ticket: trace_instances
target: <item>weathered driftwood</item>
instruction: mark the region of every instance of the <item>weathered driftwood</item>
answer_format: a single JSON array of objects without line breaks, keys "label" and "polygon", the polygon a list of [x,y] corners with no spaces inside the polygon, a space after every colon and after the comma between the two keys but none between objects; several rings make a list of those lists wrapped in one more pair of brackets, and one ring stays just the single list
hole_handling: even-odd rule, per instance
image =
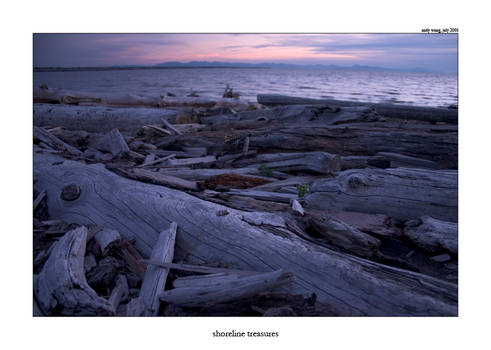
[{"label": "weathered driftwood", "polygon": [[181,306],[192,307],[204,306],[208,304],[222,303],[253,296],[257,294],[290,284],[294,281],[294,275],[288,272],[281,270],[242,277],[231,275],[220,275],[213,278],[208,278],[208,284],[203,286],[201,278],[194,286],[188,279],[186,286],[173,289],[160,294],[160,300],[169,303]]},{"label": "weathered driftwood", "polygon": [[427,160],[414,157],[411,157],[395,153],[387,152],[378,152],[376,155],[387,159],[392,161],[392,167],[398,167],[396,166],[407,167],[425,168],[434,169],[438,169],[439,165],[435,162]]},{"label": "weathered driftwood", "polygon": [[173,158],[177,155],[173,154],[171,154],[162,158],[156,159],[154,154],[150,155],[147,161],[147,157],[144,162],[139,166],[136,167],[146,167],[158,164],[165,161]]},{"label": "weathered driftwood", "polygon": [[82,154],[82,152],[76,148],[64,142],[57,137],[51,134],[47,131],[42,128],[34,126],[33,134],[34,138],[45,143],[55,150],[59,150],[67,152],[72,155],[78,156]]},{"label": "weathered driftwood", "polygon": [[170,130],[175,134],[178,135],[182,135],[181,131],[180,131],[177,129],[170,123],[165,119],[162,119],[163,124]]},{"label": "weathered driftwood", "polygon": [[274,171],[270,174],[274,177],[268,177],[262,176],[260,169],[245,167],[247,168],[225,169],[200,169],[178,168],[163,168],[159,169],[160,173],[177,177],[184,179],[191,180],[204,180],[209,178],[215,176],[226,174],[235,174],[244,175],[275,181],[277,176],[279,178],[284,178],[287,176],[285,174],[280,172]]},{"label": "weathered driftwood", "polygon": [[117,309],[122,300],[123,300],[129,296],[129,290],[127,280],[125,276],[123,275],[118,275],[116,279],[116,284],[110,296],[108,301],[111,306],[111,309],[114,314],[116,314]]},{"label": "weathered driftwood", "polygon": [[57,242],[43,268],[39,274],[34,277],[34,295],[39,306],[45,315],[49,315],[54,313],[62,315],[111,315],[112,311],[110,303],[105,299],[99,296],[87,283],[84,270],[84,259],[86,244],[87,232],[87,228],[83,226],[68,232]]},{"label": "weathered driftwood", "polygon": [[[160,303],[158,296],[164,289],[169,270],[168,268],[152,265],[148,265],[142,285],[139,296],[144,306],[144,316],[155,316],[158,314]],[[177,226],[176,222],[172,222],[169,229],[161,232],[151,254],[151,260],[162,263],[171,262],[174,256],[174,247],[176,238]]]},{"label": "weathered driftwood", "polygon": [[[287,288],[289,292],[310,295],[315,292],[319,301],[330,305],[337,315],[457,315],[457,286],[425,275],[382,265],[315,245],[301,239],[289,229],[283,217],[279,215],[259,212],[249,213],[225,207],[168,188],[138,182],[120,177],[110,172],[101,165],[88,165],[66,160],[60,163],[61,158],[50,154],[34,153],[34,175],[39,186],[47,191],[49,213],[52,218],[72,222],[96,224],[118,230],[122,235],[135,238],[135,245],[145,256],[149,256],[159,234],[174,221],[179,225],[179,235],[176,241],[176,258],[203,264],[219,262],[231,268],[265,272],[282,268],[294,274],[297,280]],[[77,200],[68,202],[61,199],[59,195],[65,185],[76,182],[81,187],[81,195]],[[281,236],[272,232],[272,227],[282,232]],[[214,215],[227,209],[228,215]]]},{"label": "weathered driftwood", "polygon": [[147,264],[169,269],[173,269],[192,272],[210,274],[232,275],[237,276],[249,276],[258,274],[258,271],[239,270],[224,268],[220,268],[205,266],[194,265],[175,263],[147,260],[143,259],[142,262]]},{"label": "weathered driftwood", "polygon": [[416,106],[388,104],[384,103],[376,103],[378,104],[359,102],[345,101],[341,101],[329,99],[314,99],[277,95],[259,94],[257,97],[258,103],[267,106],[307,104],[321,104],[344,107],[349,106],[371,106],[379,113],[384,116],[395,118],[435,122],[443,122],[457,124],[458,120],[458,110],[449,108],[422,107]]},{"label": "weathered driftwood", "polygon": [[91,144],[93,147],[99,150],[111,153],[114,156],[118,156],[123,155],[129,152],[129,148],[124,138],[116,127],[110,131],[110,132],[103,136],[98,139],[94,140]]},{"label": "weathered driftwood", "polygon": [[383,237],[395,237],[400,236],[401,231],[395,224],[395,220],[384,214],[369,214],[356,212],[342,211],[322,211],[311,209],[305,211],[310,216],[312,216],[322,220],[326,218],[334,218],[343,222],[361,231]]},{"label": "weathered driftwood", "polygon": [[244,190],[232,189],[227,193],[233,195],[249,197],[262,200],[269,201],[284,203],[289,203],[293,200],[298,198],[297,194],[280,193],[252,190]]},{"label": "weathered driftwood", "polygon": [[363,257],[374,258],[378,256],[378,249],[381,243],[379,240],[341,221],[334,218],[319,219],[317,218],[311,218],[309,221],[311,228],[326,238],[330,244],[347,250]]},{"label": "weathered driftwood", "polygon": [[146,125],[142,127],[142,129],[145,133],[146,129],[150,129],[158,132],[165,135],[170,135],[174,134],[170,131],[154,125]]},{"label": "weathered driftwood", "polygon": [[104,251],[105,253],[107,247],[112,243],[120,239],[121,239],[121,237],[118,231],[112,229],[106,228],[105,228],[95,234],[94,238],[97,242],[98,243],[102,253],[104,254]]},{"label": "weathered driftwood", "polygon": [[33,120],[35,126],[61,126],[69,130],[83,130],[87,132],[108,132],[115,128],[128,133],[135,134],[145,125],[160,124],[162,116],[172,122],[179,113],[176,111],[163,109],[142,107],[138,108],[118,108],[99,106],[90,107],[42,104],[34,104],[33,108],[34,114]]},{"label": "weathered driftwood", "polygon": [[[293,186],[302,185],[304,186],[309,185],[317,178],[312,176],[295,176],[284,180],[276,181],[266,184],[254,187],[253,190],[268,191],[274,192],[279,190],[283,187],[288,186]],[[242,168],[245,169],[250,169],[248,168]]]},{"label": "weathered driftwood", "polygon": [[107,105],[130,106],[154,106],[156,107],[160,105],[160,100],[158,96],[144,96],[132,94],[108,94],[79,92],[62,89],[52,89],[45,86],[34,89],[34,103],[57,103],[75,105],[96,105],[100,104]]},{"label": "weathered driftwood", "polygon": [[130,169],[120,169],[117,171],[128,177],[138,180],[146,182],[150,182],[156,184],[181,189],[196,191],[198,190],[198,186],[196,182],[192,181],[185,180],[180,178],[164,174],[159,172],[155,172],[148,170],[140,168],[134,168]]},{"label": "weathered driftwood", "polygon": [[447,251],[454,255],[458,255],[458,228],[456,223],[438,220],[428,216],[424,216],[419,220],[412,220],[406,223],[404,231],[404,235],[408,237],[412,242],[421,248],[431,253],[438,253],[443,251]]},{"label": "weathered driftwood", "polygon": [[436,125],[426,130],[410,124],[404,124],[388,122],[384,123],[368,123],[330,126],[330,127],[306,125],[285,125],[281,127],[260,129],[251,131],[250,141],[256,150],[264,152],[275,152],[288,151],[292,152],[313,151],[317,150],[343,156],[373,156],[378,152],[390,152],[433,161],[439,164],[440,168],[457,169],[458,137],[456,125],[451,127]]},{"label": "weathered driftwood", "polygon": [[216,161],[216,157],[214,156],[205,156],[203,157],[192,158],[180,159],[174,159],[168,160],[165,166],[176,167],[187,166],[191,165],[204,164],[208,164],[212,163]]},{"label": "weathered driftwood", "polygon": [[234,166],[244,166],[248,165],[252,167],[282,171],[310,172],[318,174],[327,174],[332,171],[328,164],[335,159],[335,156],[324,152],[309,152],[305,153],[288,153],[266,154],[261,154],[251,158],[241,160],[234,162]]},{"label": "weathered driftwood", "polygon": [[372,214],[387,214],[399,220],[408,220],[420,217],[424,215],[430,215],[435,218],[455,222],[457,221],[458,194],[457,187],[457,171],[428,170],[409,168],[382,169],[376,169],[346,170],[333,179],[323,179],[315,181],[310,188],[311,193],[306,196],[306,207],[317,209],[341,210],[354,211]]}]

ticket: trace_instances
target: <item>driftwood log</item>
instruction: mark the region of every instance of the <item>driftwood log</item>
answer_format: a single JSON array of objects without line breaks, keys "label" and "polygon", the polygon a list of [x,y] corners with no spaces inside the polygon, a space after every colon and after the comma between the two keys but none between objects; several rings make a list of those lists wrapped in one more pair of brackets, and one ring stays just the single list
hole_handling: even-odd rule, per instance
[{"label": "driftwood log", "polygon": [[458,138],[456,126],[437,125],[425,127],[420,125],[387,122],[383,123],[377,122],[373,123],[356,123],[343,125],[325,126],[304,125],[300,124],[292,125],[284,125],[274,128],[270,127],[251,131],[250,148],[265,152],[284,152],[321,151],[344,156],[372,156],[379,152],[389,152],[432,161],[437,163],[441,168],[450,169],[457,169],[458,163]]},{"label": "driftwood log", "polygon": [[454,124],[458,124],[458,110],[449,108],[423,107],[416,106],[400,105],[381,103],[376,104],[363,102],[341,101],[329,99],[315,99],[278,95],[259,94],[257,97],[258,103],[267,106],[290,105],[322,104],[324,105],[344,107],[367,106],[373,107],[378,113],[384,116],[394,118],[416,120],[431,122],[444,122]]},{"label": "driftwood log", "polygon": [[454,255],[457,255],[458,251],[458,228],[457,223],[438,220],[428,216],[424,216],[420,219],[412,220],[405,223],[404,235],[408,237],[412,242],[424,250],[434,254],[442,252],[449,252]]},{"label": "driftwood log", "polygon": [[214,303],[222,303],[253,296],[260,293],[270,291],[293,282],[294,278],[292,274],[281,270],[265,273],[260,273],[249,276],[225,275],[226,274],[211,275],[203,277],[183,278],[179,279],[174,282],[174,289],[160,293],[160,300],[181,306],[192,307],[203,306]]},{"label": "driftwood log", "polygon": [[395,168],[393,169],[371,169],[347,170],[341,173],[337,177],[330,179],[321,179],[314,182],[310,189],[311,193],[306,196],[306,208],[352,211],[373,214],[386,214],[403,221],[418,218],[424,215],[428,215],[441,220],[456,222],[458,218],[457,179],[457,171],[449,170],[428,170],[409,168]]},{"label": "driftwood log", "polygon": [[[147,268],[139,296],[144,307],[143,314],[146,316],[155,316],[158,314],[160,303],[159,298],[159,294],[164,291],[167,277],[169,270],[168,268],[152,265],[148,265]],[[168,230],[161,232],[151,254],[150,258],[154,261],[161,263],[172,262],[174,255],[174,247],[176,238],[177,224],[173,222]]]},{"label": "driftwood log", "polygon": [[[295,275],[296,281],[286,288],[289,292],[307,295],[316,294],[319,301],[329,304],[338,315],[457,315],[457,285],[424,275],[386,266],[317,246],[298,237],[289,227],[282,215],[259,212],[249,213],[221,206],[166,187],[141,183],[120,177],[107,170],[100,164],[90,165],[67,160],[36,149],[34,156],[34,177],[40,187],[46,190],[49,213],[53,219],[61,219],[69,222],[95,224],[118,230],[123,236],[135,238],[137,248],[148,258],[161,232],[168,228],[171,222],[179,223],[179,233],[176,242],[176,258],[203,265],[216,263],[225,264],[232,268],[266,272],[282,269]],[[74,183],[80,188],[79,195],[75,200],[65,201],[60,195],[65,187]],[[221,215],[224,210],[228,215]]]},{"label": "driftwood log", "polygon": [[34,126],[60,126],[70,130],[83,130],[87,132],[105,133],[110,131],[115,128],[128,133],[135,134],[139,131],[141,127],[151,124],[162,124],[161,118],[165,117],[168,120],[172,122],[179,113],[173,110],[154,108],[123,108],[99,106],[70,106],[64,105],[34,104]]},{"label": "driftwood log", "polygon": [[84,258],[86,246],[87,232],[87,228],[83,226],[68,232],[56,243],[49,257],[40,273],[34,277],[34,294],[38,305],[45,315],[55,314],[72,316],[77,315],[111,315],[113,311],[111,304],[105,299],[99,296],[87,283],[84,268]]}]

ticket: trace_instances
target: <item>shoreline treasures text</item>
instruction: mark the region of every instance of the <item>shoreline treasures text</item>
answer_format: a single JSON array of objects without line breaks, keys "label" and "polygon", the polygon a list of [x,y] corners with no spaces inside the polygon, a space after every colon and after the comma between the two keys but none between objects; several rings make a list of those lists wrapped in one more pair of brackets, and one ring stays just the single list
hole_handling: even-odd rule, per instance
[{"label": "shoreline treasures text", "polygon": [[248,331],[246,332],[233,330],[228,332],[222,332],[217,330],[213,332],[213,337],[279,337],[279,332],[252,332]]}]

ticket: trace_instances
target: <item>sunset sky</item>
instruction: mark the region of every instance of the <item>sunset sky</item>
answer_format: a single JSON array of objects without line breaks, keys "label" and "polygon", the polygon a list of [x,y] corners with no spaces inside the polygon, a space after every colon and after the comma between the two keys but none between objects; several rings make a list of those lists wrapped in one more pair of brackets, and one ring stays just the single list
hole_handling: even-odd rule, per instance
[{"label": "sunset sky", "polygon": [[60,66],[65,67],[127,65],[150,65],[170,61],[207,61],[261,63],[266,62],[304,64],[331,64],[343,66],[366,65],[400,69],[423,68],[430,70],[449,72],[457,72],[457,35],[407,34],[34,34],[34,67]]}]

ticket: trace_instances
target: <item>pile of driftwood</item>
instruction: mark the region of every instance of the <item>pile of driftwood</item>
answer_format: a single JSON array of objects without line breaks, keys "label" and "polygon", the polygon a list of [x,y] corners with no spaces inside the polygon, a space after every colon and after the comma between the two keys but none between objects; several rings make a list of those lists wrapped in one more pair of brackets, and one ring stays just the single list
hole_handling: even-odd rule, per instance
[{"label": "pile of driftwood", "polygon": [[304,100],[282,96],[257,96],[262,105],[242,103],[230,88],[223,99],[208,104],[199,102],[196,97],[164,97],[159,104],[128,107],[131,103],[106,103],[106,97],[85,97],[80,94],[56,95],[44,86],[34,99],[34,314],[39,315],[118,315],[122,316],[247,315],[282,316],[305,315],[426,315],[457,316],[457,127],[454,109],[409,107],[397,115],[398,106],[352,105],[337,101]]}]

